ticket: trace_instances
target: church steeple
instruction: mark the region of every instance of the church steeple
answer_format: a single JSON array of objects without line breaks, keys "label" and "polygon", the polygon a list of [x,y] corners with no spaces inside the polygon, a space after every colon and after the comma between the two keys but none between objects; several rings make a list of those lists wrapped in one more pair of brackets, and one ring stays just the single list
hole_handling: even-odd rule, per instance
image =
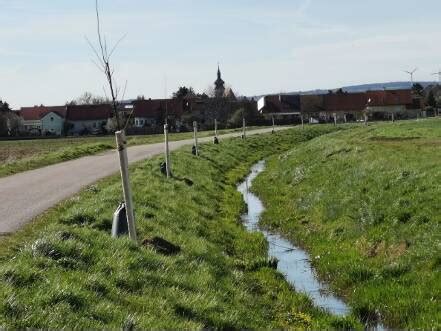
[{"label": "church steeple", "polygon": [[224,86],[225,82],[223,81],[221,77],[221,73],[220,68],[218,63],[217,79],[214,84],[215,84],[215,96],[218,97],[223,97],[225,92],[225,88]]},{"label": "church steeple", "polygon": [[221,74],[219,64],[218,62],[218,67],[217,76],[218,80],[221,79]]}]

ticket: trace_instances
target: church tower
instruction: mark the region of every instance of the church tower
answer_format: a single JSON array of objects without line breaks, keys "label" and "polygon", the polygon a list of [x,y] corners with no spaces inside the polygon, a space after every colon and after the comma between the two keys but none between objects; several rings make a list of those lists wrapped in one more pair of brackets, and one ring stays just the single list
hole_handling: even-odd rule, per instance
[{"label": "church tower", "polygon": [[217,79],[214,84],[215,84],[215,97],[219,98],[224,97],[225,89],[224,85],[225,83],[222,79],[220,69],[218,64],[218,66]]}]

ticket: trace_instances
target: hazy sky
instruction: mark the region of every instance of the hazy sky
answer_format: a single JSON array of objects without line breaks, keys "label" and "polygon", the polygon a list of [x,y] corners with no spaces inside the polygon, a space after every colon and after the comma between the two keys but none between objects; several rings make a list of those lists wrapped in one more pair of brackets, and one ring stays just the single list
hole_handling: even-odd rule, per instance
[{"label": "hazy sky", "polygon": [[[431,73],[441,68],[441,0],[219,0],[101,0],[103,27],[110,41],[117,41],[126,32],[127,36],[115,54],[116,75],[122,85],[128,80],[126,97],[131,98],[141,94],[151,98],[164,97],[166,76],[169,95],[181,85],[193,86],[197,91],[204,91],[216,78],[217,62],[220,62],[224,80],[239,94],[249,95],[320,88],[329,88],[361,83],[408,80],[403,70],[417,67],[416,80],[433,80]],[[93,55],[83,36],[95,39],[94,0],[0,0],[0,98],[9,102],[14,107],[38,104],[52,105],[61,104],[87,91],[102,95],[104,83],[102,75],[91,61]]]}]

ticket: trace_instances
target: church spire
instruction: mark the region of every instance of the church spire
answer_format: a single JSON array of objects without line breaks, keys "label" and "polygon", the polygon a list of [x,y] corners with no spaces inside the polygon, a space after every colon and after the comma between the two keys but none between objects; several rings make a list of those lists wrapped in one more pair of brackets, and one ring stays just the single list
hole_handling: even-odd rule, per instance
[{"label": "church spire", "polygon": [[221,79],[221,73],[219,63],[218,61],[218,68],[217,75],[218,79]]},{"label": "church spire", "polygon": [[215,84],[215,96],[218,97],[223,97],[225,92],[225,88],[224,86],[225,82],[223,81],[221,77],[221,73],[219,63],[218,64],[217,79],[214,84]]}]

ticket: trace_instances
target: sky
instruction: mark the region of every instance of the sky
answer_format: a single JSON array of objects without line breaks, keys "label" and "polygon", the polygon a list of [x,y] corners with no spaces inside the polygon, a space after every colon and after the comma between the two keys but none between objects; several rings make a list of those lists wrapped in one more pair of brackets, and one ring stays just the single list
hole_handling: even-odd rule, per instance
[{"label": "sky", "polygon": [[[168,96],[180,86],[191,86],[198,92],[206,91],[216,78],[217,64],[220,63],[223,80],[239,95],[249,96],[321,88],[333,88],[357,84],[410,80],[403,71],[418,67],[414,80],[428,81],[438,78],[430,74],[437,72],[441,66],[441,25],[440,21],[441,1],[435,0],[216,0],[100,0],[102,27],[110,46],[127,33],[112,57],[116,78],[120,86],[127,84],[126,99],[142,95],[148,98],[160,98]],[[63,104],[87,91],[104,96],[105,78],[92,62],[94,55],[84,37],[96,42],[95,0],[0,0],[0,98],[17,108],[22,106]]]}]

